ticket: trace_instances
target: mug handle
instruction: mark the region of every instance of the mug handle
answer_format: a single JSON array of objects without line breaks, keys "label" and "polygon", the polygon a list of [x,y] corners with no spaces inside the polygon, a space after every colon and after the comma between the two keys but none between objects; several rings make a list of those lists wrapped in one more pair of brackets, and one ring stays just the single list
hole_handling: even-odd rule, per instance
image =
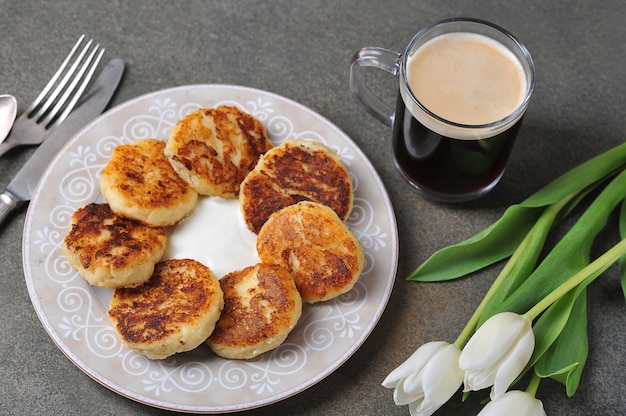
[{"label": "mug handle", "polygon": [[365,47],[358,51],[353,58],[350,67],[350,86],[353,97],[365,110],[389,127],[393,125],[395,114],[394,108],[385,103],[368,88],[365,81],[365,68],[372,67],[383,70],[395,76],[399,73],[400,54],[380,47]]}]

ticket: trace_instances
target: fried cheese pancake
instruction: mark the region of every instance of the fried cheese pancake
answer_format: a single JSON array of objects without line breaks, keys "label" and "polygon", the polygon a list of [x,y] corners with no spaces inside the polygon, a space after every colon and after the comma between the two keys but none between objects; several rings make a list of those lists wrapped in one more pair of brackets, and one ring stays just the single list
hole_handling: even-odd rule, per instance
[{"label": "fried cheese pancake", "polygon": [[272,213],[287,206],[303,201],[319,202],[332,208],[342,220],[346,220],[352,209],[354,196],[352,182],[349,172],[335,151],[320,143],[300,140],[288,140],[265,153],[254,168],[242,183],[239,197],[245,220],[250,230],[257,233]]},{"label": "fried cheese pancake", "polygon": [[115,214],[107,204],[92,203],[75,211],[71,219],[71,227],[63,242],[62,249],[65,256],[73,268],[92,285],[105,288],[133,287],[142,284],[151,277],[156,263],[160,260],[164,252],[167,237],[165,229],[150,227],[130,219]]},{"label": "fried cheese pancake", "polygon": [[153,275],[144,285],[130,289],[116,289],[110,301],[109,316],[124,344],[151,359],[163,359],[174,354],[194,349],[203,343],[213,331],[223,307],[223,294],[218,279],[208,267],[199,262],[189,259],[173,259],[158,262]]},{"label": "fried cheese pancake", "polygon": [[219,282],[224,293],[225,305],[214,331],[207,340],[207,345],[219,356],[231,359],[250,359],[281,345],[295,326],[302,313],[302,301],[291,274],[285,268],[275,265],[260,263],[225,275]]},{"label": "fried cheese pancake", "polygon": [[189,114],[177,122],[170,132],[165,151],[166,156],[177,173],[200,194],[230,198],[237,198],[241,182],[257,163],[259,156],[269,150],[273,145],[267,136],[265,128],[259,120],[233,106],[220,106],[216,108],[201,108]]},{"label": "fried cheese pancake", "polygon": [[362,246],[349,228],[332,209],[319,203],[305,201],[286,207],[272,214],[259,232],[257,242],[257,251],[262,262],[277,264],[289,270],[293,276],[303,301],[307,303],[314,303],[331,299],[349,291],[357,281],[363,269],[364,263],[364,252]]},{"label": "fried cheese pancake", "polygon": [[115,148],[107,164],[101,172],[100,183],[101,192],[113,211],[119,214],[136,220],[151,226],[162,227],[174,225],[190,214],[197,203],[198,195],[185,181],[180,178],[169,163],[164,154],[165,142],[150,138],[140,140],[131,144],[120,145]]}]

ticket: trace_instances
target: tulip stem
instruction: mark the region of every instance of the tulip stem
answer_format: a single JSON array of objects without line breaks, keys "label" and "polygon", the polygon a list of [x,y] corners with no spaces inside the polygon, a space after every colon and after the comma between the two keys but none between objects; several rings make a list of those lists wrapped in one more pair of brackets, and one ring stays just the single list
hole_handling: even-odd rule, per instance
[{"label": "tulip stem", "polygon": [[537,391],[542,378],[537,375],[537,374],[533,372],[533,374],[525,392],[535,397]]},{"label": "tulip stem", "polygon": [[548,294],[525,314],[524,314],[531,322],[552,304],[568,292],[580,284],[584,284],[586,286],[602,274],[609,267],[623,256],[626,255],[626,237],[599,257]]},{"label": "tulip stem", "polygon": [[461,350],[472,334],[477,325],[484,310],[487,304],[493,295],[509,276],[516,263],[522,255],[530,237],[529,238],[529,233],[522,241],[509,260],[503,269],[494,281],[492,285],[468,321],[465,327],[454,343]]}]

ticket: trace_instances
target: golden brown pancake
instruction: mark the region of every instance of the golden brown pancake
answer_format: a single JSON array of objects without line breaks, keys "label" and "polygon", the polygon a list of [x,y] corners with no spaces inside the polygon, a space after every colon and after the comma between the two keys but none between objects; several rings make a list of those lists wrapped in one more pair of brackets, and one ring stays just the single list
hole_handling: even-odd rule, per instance
[{"label": "golden brown pancake", "polygon": [[273,145],[267,136],[265,128],[259,120],[235,107],[221,106],[216,108],[201,108],[189,114],[178,122],[170,132],[165,153],[171,164],[181,177],[200,194],[230,198],[236,198],[242,181],[256,164],[260,155],[270,149]]},{"label": "golden brown pancake", "polygon": [[71,228],[63,241],[63,253],[73,268],[92,285],[107,288],[132,287],[142,284],[151,277],[155,265],[162,257],[166,241],[166,231],[162,228],[153,228],[113,213],[108,204],[100,204],[92,203],[75,211],[72,216]]},{"label": "golden brown pancake", "polygon": [[289,270],[292,274],[303,301],[309,303],[313,303],[331,299],[349,291],[357,281],[363,269],[364,261],[364,251],[357,239],[345,223],[328,207],[318,203],[305,201],[286,207],[272,214],[259,232],[257,242],[257,251],[262,262],[277,264]]},{"label": "golden brown pancake", "polygon": [[257,233],[272,213],[287,206],[303,201],[312,201],[321,203],[333,209],[342,220],[346,220],[351,212],[354,197],[351,179],[348,170],[334,151],[321,143],[299,140],[289,140],[273,148],[263,155],[256,166],[243,181],[239,196],[245,220],[250,230]]},{"label": "golden brown pancake", "polygon": [[150,280],[143,285],[132,289],[116,289],[110,301],[109,316],[124,344],[151,359],[162,359],[177,353],[189,351],[201,345],[213,331],[223,307],[223,294],[218,280],[209,268],[195,260],[185,259],[173,259],[158,263]]},{"label": "golden brown pancake", "polygon": [[167,160],[164,154],[165,142],[155,139],[142,139],[132,144],[120,145],[115,148],[107,164],[101,173],[100,184],[101,192],[113,211],[120,215],[131,218],[151,226],[163,227],[174,225],[192,212],[197,202],[198,196],[197,192],[178,176]]},{"label": "golden brown pancake", "polygon": [[225,306],[214,331],[206,342],[216,354],[229,359],[249,359],[271,350],[282,344],[296,324],[302,313],[302,301],[291,275],[287,270],[279,266],[260,263],[226,275],[219,281],[224,294]]}]

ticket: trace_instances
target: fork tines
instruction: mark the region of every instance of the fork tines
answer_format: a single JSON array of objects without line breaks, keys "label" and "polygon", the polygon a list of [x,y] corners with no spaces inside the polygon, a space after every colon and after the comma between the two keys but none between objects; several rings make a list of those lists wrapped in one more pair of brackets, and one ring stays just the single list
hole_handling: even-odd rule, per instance
[{"label": "fork tines", "polygon": [[57,71],[39,95],[27,109],[26,113],[29,118],[33,118],[47,127],[62,122],[70,113],[82,95],[93,75],[104,53],[104,49],[99,44],[93,45],[92,38],[79,50],[86,38],[83,34],[76,43]]}]

